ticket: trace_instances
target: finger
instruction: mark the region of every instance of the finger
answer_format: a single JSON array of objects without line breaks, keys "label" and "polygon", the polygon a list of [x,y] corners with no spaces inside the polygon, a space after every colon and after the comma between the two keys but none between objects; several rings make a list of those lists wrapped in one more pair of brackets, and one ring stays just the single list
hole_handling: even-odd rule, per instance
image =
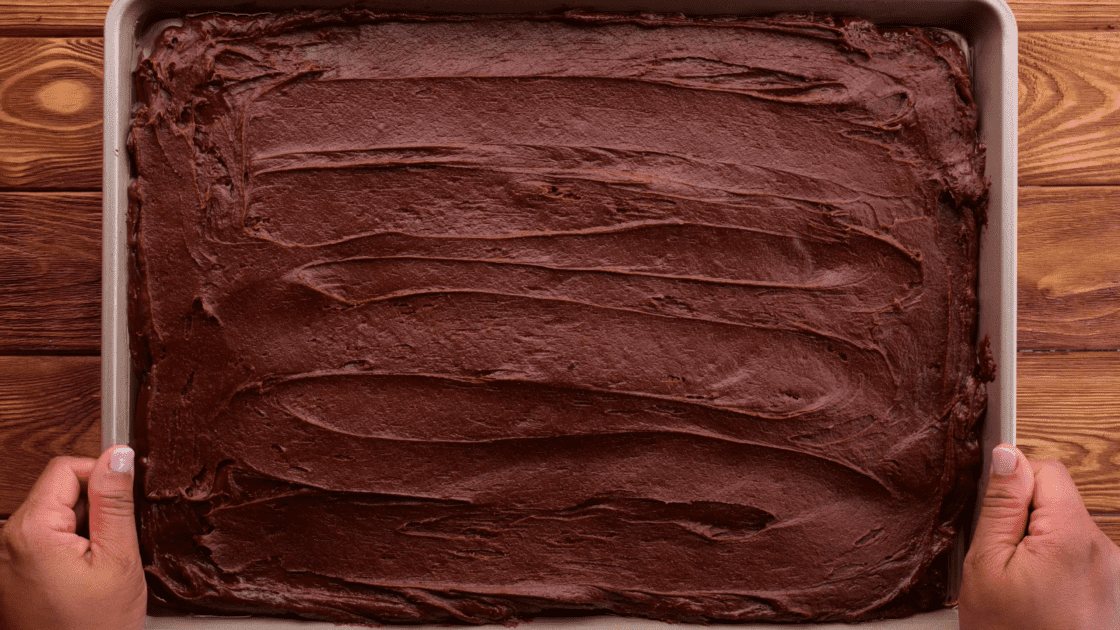
[{"label": "finger", "polygon": [[1011,445],[1002,444],[993,449],[991,475],[983,498],[979,517],[969,553],[975,561],[991,570],[1002,571],[1011,560],[1026,531],[1029,509],[1035,486],[1030,463],[1020,451]]},{"label": "finger", "polygon": [[81,485],[80,478],[88,477],[93,467],[95,460],[87,458],[57,457],[52,459],[35,483],[21,509],[35,520],[47,522],[34,516],[72,512],[81,494]]},{"label": "finger", "polygon": [[1042,461],[1033,464],[1035,474],[1036,486],[1032,505],[1036,509],[1048,506],[1060,506],[1066,509],[1075,509],[1079,511],[1084,509],[1084,505],[1076,485],[1064,464],[1056,461]]},{"label": "finger", "polygon": [[1065,466],[1059,462],[1052,461],[1034,462],[1035,484],[1032,502],[1034,510],[1031,521],[1031,535],[1042,535],[1061,528],[1087,526],[1091,520],[1075,484]]},{"label": "finger", "polygon": [[80,476],[88,476],[95,460],[84,458],[58,457],[51,460],[33,486],[26,500],[15,512],[4,528],[3,537],[8,548],[18,554],[42,558],[47,554],[61,553],[67,557],[81,556],[85,551],[82,539],[75,535],[77,519],[74,509],[81,492]]},{"label": "finger", "polygon": [[134,451],[126,446],[116,446],[106,451],[98,460],[90,477],[88,490],[89,502],[89,527],[92,561],[95,565],[107,563],[123,566],[139,561],[139,556],[133,501],[133,473]]}]

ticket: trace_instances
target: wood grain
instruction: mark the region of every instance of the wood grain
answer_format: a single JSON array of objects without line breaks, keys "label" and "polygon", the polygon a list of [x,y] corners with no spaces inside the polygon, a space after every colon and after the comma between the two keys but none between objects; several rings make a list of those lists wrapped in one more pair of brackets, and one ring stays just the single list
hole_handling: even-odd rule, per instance
[{"label": "wood grain", "polygon": [[1019,54],[1019,185],[1120,185],[1120,37],[1120,33],[1028,33],[1020,37]]},{"label": "wood grain", "polygon": [[1030,459],[1053,459],[1063,462],[1069,469],[1090,512],[1120,514],[1120,411],[1120,352],[1038,353],[1025,352],[1018,355],[1018,384],[1017,443]]},{"label": "wood grain", "polygon": [[112,1],[108,0],[0,0],[0,33],[7,35],[40,36],[55,36],[59,35],[76,36],[99,36],[103,31],[105,16]]},{"label": "wood grain", "polygon": [[1109,30],[1120,28],[1120,2],[1112,1],[1068,1],[1042,0],[1026,1],[1012,0],[1008,2],[1012,9],[1020,32],[1046,30],[1054,31],[1069,30]]},{"label": "wood grain", "polygon": [[100,341],[101,241],[101,193],[0,193],[0,305],[0,354],[57,353],[99,355]]},{"label": "wood grain", "polygon": [[1120,545],[1120,516],[1111,515],[1107,516],[1094,515],[1094,520],[1104,533],[1115,543]]},{"label": "wood grain", "polygon": [[102,105],[102,43],[100,39],[0,38],[0,131],[0,188],[35,189],[101,189]]},{"label": "wood grain", "polygon": [[100,451],[100,357],[33,357],[0,357],[0,450],[4,455],[0,460],[0,516],[6,517],[22,502],[31,486],[51,457],[59,455],[97,456]]},{"label": "wood grain", "polygon": [[1120,187],[1020,187],[1019,193],[1018,240],[1018,344],[1020,349],[1120,350],[1120,246]]}]

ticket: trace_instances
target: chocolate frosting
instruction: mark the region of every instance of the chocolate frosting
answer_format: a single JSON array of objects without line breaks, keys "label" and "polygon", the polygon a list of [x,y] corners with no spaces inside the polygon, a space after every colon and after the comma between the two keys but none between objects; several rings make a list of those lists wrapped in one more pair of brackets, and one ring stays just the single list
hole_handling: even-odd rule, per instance
[{"label": "chocolate frosting", "polygon": [[987,190],[966,61],[958,47],[939,32],[819,16],[697,19],[660,15],[421,16],[338,11],[189,17],[161,34],[139,64],[133,132],[131,344],[141,383],[135,426],[141,465],[142,550],[154,600],[197,612],[282,614],[346,622],[510,621],[545,614],[619,613],[668,620],[849,621],[903,615],[945,605],[947,557],[963,508],[975,498],[978,423],[986,401],[976,340],[978,242]]}]

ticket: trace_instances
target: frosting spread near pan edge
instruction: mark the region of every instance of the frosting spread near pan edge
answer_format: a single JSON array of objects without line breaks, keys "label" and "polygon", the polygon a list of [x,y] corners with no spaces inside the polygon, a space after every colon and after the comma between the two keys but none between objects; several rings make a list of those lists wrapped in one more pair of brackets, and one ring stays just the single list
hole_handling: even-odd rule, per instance
[{"label": "frosting spread near pan edge", "polygon": [[164,32],[138,68],[133,131],[131,345],[142,384],[135,425],[142,472],[142,548],[154,598],[197,612],[286,614],[344,622],[507,621],[551,613],[605,611],[670,620],[847,621],[902,615],[941,606],[946,592],[945,559],[963,509],[974,497],[988,358],[979,358],[975,337],[978,242],[988,192],[965,58],[942,34],[919,29],[879,29],[864,21],[792,15],[755,19],[693,19],[662,15],[428,16],[342,11],[243,16],[197,15]]}]

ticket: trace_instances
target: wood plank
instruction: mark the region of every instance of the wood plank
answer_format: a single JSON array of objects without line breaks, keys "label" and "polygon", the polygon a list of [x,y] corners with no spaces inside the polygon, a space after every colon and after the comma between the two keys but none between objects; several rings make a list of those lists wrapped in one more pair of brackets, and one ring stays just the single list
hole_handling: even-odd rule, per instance
[{"label": "wood plank", "polygon": [[101,237],[101,193],[0,193],[0,305],[0,354],[98,354],[100,346]]},{"label": "wood plank", "polygon": [[1120,513],[1120,383],[1120,352],[1043,353],[1021,352],[1018,356],[1018,383],[1017,444],[1030,459],[1053,459],[1063,462],[1070,470],[1090,511],[1109,514]]},{"label": "wood plank", "polygon": [[1066,30],[1111,30],[1120,27],[1120,2],[1112,1],[1094,1],[1012,0],[1008,2],[1012,9],[1020,32],[1047,30],[1055,31]]},{"label": "wood plank", "polygon": [[1120,33],[1086,32],[1064,33],[1028,33],[1020,36],[1019,91],[1019,185],[1120,185],[1120,49]]},{"label": "wood plank", "polygon": [[105,16],[112,0],[0,0],[0,33],[7,35],[38,36],[56,36],[60,35],[77,36],[100,36],[103,31]]},{"label": "wood plank", "polygon": [[1120,249],[1116,245],[1120,240],[1120,187],[1020,187],[1019,193],[1018,238],[1018,344],[1020,349],[1120,350]]},{"label": "wood plank", "polygon": [[0,516],[6,517],[18,507],[50,458],[58,455],[97,456],[100,450],[100,357],[6,357],[0,356],[0,452],[5,453],[0,459]]},{"label": "wood plank", "polygon": [[35,189],[101,189],[102,104],[102,41],[97,39],[0,38],[0,135],[0,188]]}]

